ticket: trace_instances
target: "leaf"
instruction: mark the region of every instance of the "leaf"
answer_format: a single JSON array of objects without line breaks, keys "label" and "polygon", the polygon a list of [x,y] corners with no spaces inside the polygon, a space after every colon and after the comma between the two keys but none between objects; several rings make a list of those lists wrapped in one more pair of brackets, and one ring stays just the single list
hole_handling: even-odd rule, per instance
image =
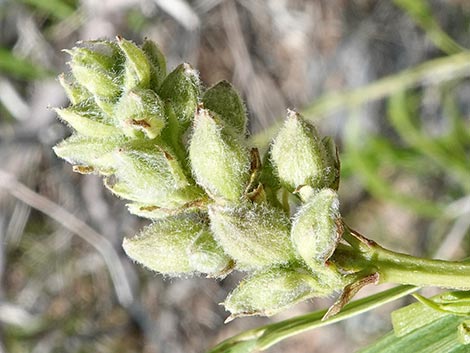
[{"label": "leaf", "polygon": [[392,314],[392,320],[394,331],[388,334],[378,341],[361,351],[363,353],[383,352],[418,353],[427,353],[442,352],[451,353],[468,352],[470,347],[466,345],[465,336],[465,322],[468,318],[442,311],[440,307],[451,307],[463,309],[468,308],[468,292],[447,292],[429,299],[418,296],[419,302],[415,303],[395,311]]},{"label": "leaf", "polygon": [[469,349],[468,345],[464,345],[459,341],[458,330],[459,325],[466,319],[448,314],[444,314],[444,316],[413,331],[401,337],[396,336],[393,332],[388,334],[380,340],[371,345],[365,349],[360,351],[360,353],[394,353],[398,352],[403,353],[435,353],[439,352],[452,353],[468,353]]}]

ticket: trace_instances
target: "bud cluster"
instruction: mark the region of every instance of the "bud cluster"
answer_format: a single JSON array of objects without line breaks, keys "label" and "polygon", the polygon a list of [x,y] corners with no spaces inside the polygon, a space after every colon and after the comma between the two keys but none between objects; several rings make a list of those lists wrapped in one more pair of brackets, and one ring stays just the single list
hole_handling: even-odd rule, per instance
[{"label": "bud cluster", "polygon": [[247,114],[241,98],[232,86],[224,81],[204,90],[200,83],[198,73],[188,64],[182,64],[167,74],[165,59],[157,45],[147,39],[140,47],[118,36],[117,42],[105,41],[84,42],[69,51],[71,72],[59,78],[71,102],[69,107],[56,110],[61,119],[73,128],[74,134],[54,147],[56,154],[74,165],[75,172],[102,174],[106,187],[118,196],[129,201],[129,212],[153,220],[138,236],[124,240],[123,248],[130,257],[151,270],[172,276],[203,274],[213,277],[223,277],[233,270],[243,271],[249,274],[228,297],[224,304],[234,317],[245,315],[271,315],[307,298],[329,295],[345,287],[344,277],[329,260],[341,239],[342,225],[337,194],[339,179],[339,163],[333,142],[327,138],[321,139],[316,129],[295,112],[289,110],[287,119],[262,161],[257,150],[247,147]]}]

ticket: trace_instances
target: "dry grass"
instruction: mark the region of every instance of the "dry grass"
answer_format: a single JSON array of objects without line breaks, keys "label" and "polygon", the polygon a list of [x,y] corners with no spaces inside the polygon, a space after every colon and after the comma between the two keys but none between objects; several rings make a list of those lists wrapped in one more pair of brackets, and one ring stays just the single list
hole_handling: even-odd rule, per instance
[{"label": "dry grass", "polygon": [[[51,147],[70,133],[47,107],[67,105],[66,98],[51,72],[57,73],[66,70],[66,55],[59,50],[74,46],[75,41],[119,35],[139,41],[145,36],[157,41],[168,57],[170,69],[182,61],[188,61],[198,68],[205,83],[209,86],[221,79],[231,80],[242,94],[252,118],[251,132],[260,132],[284,114],[286,107],[302,109],[324,93],[357,87],[442,54],[407,15],[387,1],[270,0],[266,1],[232,0],[121,0],[115,1],[57,0],[52,9],[44,9],[41,1],[0,1],[0,46],[17,60],[17,70],[3,69],[0,64],[0,352],[22,353],[73,352],[97,352],[194,353],[203,351],[222,339],[241,331],[271,321],[263,318],[238,319],[228,325],[223,324],[226,314],[218,304],[238,280],[234,277],[220,282],[206,279],[168,279],[145,271],[127,259],[120,247],[123,237],[132,235],[146,222],[128,214],[122,202],[111,196],[96,177],[72,174],[70,167],[53,155]],[[370,196],[354,175],[354,166],[345,166],[349,171],[343,189],[345,211],[352,211],[351,221],[365,233],[369,230],[390,244],[396,244],[405,250],[425,253],[439,247],[437,239],[430,247],[425,234],[449,235],[439,250],[441,256],[461,255],[456,247],[469,231],[463,215],[454,223],[425,219]],[[343,324],[305,334],[272,348],[269,352],[351,352],[388,328],[385,310]],[[468,46],[469,40],[463,24],[470,18],[470,10],[464,1],[447,4],[435,1],[433,6],[440,24],[460,43]],[[437,185],[448,192],[448,202],[462,197],[462,190],[452,186],[446,176],[438,172],[423,184],[419,174],[409,178],[396,176],[394,168],[381,170],[400,190],[416,187],[432,199]],[[386,121],[383,102],[366,105],[359,116],[361,129],[397,142],[397,137]],[[430,87],[421,107],[431,119],[423,121],[433,134],[442,128],[442,118]],[[347,116],[344,111],[321,122],[321,129],[335,135],[341,145]],[[277,320],[327,305],[323,303],[304,303],[272,319]],[[458,98],[468,128],[468,96]],[[462,82],[461,90],[468,93],[468,83]]]}]

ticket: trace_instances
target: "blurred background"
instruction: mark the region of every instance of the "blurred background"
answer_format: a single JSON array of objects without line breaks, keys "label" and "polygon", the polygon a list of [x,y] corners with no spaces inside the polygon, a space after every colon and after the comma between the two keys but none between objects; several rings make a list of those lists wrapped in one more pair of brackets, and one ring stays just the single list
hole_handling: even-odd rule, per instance
[{"label": "blurred background", "polygon": [[[317,123],[323,133],[333,135],[339,146],[342,163],[341,201],[343,213],[351,226],[393,250],[446,259],[460,259],[470,254],[470,55],[465,48],[470,48],[470,2],[466,0],[271,0],[261,1],[237,0],[0,0],[0,353],[97,352],[198,353],[243,330],[325,307],[332,302],[326,300],[303,303],[272,318],[243,318],[224,325],[227,314],[219,304],[241,277],[231,276],[221,282],[204,278],[172,279],[151,273],[130,261],[121,250],[121,242],[149,222],[128,214],[123,202],[108,193],[97,176],[73,174],[70,165],[54,156],[51,147],[71,133],[49,108],[69,105],[56,77],[66,68],[67,55],[60,50],[71,47],[79,40],[114,37],[119,34],[140,44],[145,36],[158,42],[169,60],[169,70],[185,60],[197,68],[206,87],[224,78],[234,83],[245,100],[251,119],[252,142],[265,148],[288,107],[295,108]],[[268,352],[353,352],[391,329],[389,313],[405,300],[326,328],[305,333],[274,346]],[[361,295],[371,294],[374,288],[365,288]]]}]

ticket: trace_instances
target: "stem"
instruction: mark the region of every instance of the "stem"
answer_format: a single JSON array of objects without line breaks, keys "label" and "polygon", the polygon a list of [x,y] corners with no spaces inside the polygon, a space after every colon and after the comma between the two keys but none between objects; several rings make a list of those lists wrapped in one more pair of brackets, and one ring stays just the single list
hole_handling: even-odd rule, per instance
[{"label": "stem", "polygon": [[419,286],[434,286],[462,290],[470,290],[470,262],[438,260],[419,258],[404,254],[391,251],[377,246],[376,256],[374,263],[380,275],[379,281],[382,283],[386,282],[393,283],[409,284]]},{"label": "stem", "polygon": [[343,237],[352,247],[342,246],[338,247],[332,259],[338,266],[348,270],[356,271],[360,270],[370,274],[375,273],[379,273],[379,283],[393,283],[413,285],[421,287],[424,286],[434,286],[459,290],[470,290],[470,261],[449,261],[420,258],[386,249],[374,242],[369,240],[357,232],[345,227],[345,231]]},{"label": "stem", "polygon": [[236,347],[249,347],[248,349],[240,350],[240,352],[247,352],[263,351],[277,343],[287,338],[307,331],[316,328],[329,325],[360,314],[374,309],[380,306],[415,292],[418,288],[410,286],[399,286],[352,302],[346,305],[340,313],[326,320],[322,320],[327,310],[322,310],[287,320],[257,328],[232,337],[222,342],[207,353],[224,353],[229,352]]}]

